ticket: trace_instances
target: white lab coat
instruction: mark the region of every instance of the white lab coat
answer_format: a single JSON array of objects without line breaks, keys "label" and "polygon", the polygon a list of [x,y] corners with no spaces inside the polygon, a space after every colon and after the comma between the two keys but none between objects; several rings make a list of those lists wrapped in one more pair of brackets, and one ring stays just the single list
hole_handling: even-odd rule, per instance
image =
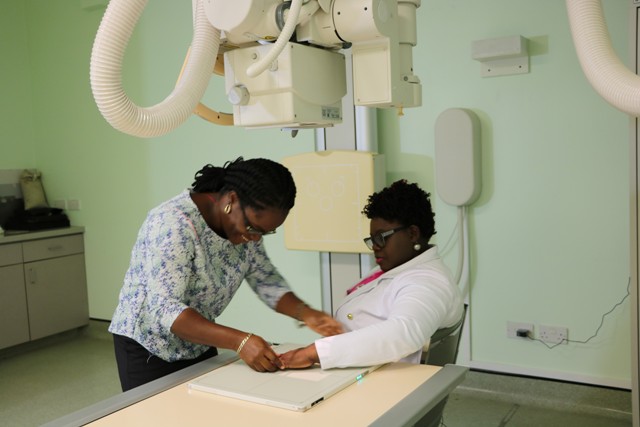
[{"label": "white lab coat", "polygon": [[[315,344],[322,369],[356,366],[368,366],[397,361],[419,363],[422,349],[437,329],[454,325],[462,317],[463,307],[462,295],[449,270],[442,262],[435,246],[411,260],[383,274],[375,280],[361,287],[346,297],[335,316],[350,332],[316,340]],[[377,266],[369,275],[380,270]]]}]

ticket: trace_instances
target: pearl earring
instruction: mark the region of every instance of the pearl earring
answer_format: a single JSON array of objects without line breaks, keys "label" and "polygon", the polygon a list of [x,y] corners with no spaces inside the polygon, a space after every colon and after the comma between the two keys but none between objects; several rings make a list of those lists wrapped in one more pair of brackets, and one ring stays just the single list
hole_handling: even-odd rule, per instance
[{"label": "pearl earring", "polygon": [[413,247],[414,250],[416,251],[420,251],[421,247],[422,246],[418,243],[416,243]]},{"label": "pearl earring", "polygon": [[224,211],[227,215],[228,214],[231,212],[231,204],[227,204],[224,209]]}]

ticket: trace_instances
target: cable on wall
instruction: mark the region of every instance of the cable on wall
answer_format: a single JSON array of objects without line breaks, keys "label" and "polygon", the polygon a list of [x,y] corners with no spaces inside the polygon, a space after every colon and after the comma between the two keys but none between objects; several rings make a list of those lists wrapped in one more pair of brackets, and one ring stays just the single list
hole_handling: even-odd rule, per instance
[{"label": "cable on wall", "polygon": [[548,349],[552,349],[563,343],[569,343],[586,344],[598,335],[604,323],[606,316],[614,312],[617,308],[623,304],[626,299],[630,296],[630,289],[631,279],[629,278],[626,295],[607,312],[602,315],[600,324],[595,331],[592,336],[585,340],[579,340],[563,339],[553,345],[549,345],[545,342],[539,339],[528,336],[526,337],[533,341],[537,341],[545,345]]}]

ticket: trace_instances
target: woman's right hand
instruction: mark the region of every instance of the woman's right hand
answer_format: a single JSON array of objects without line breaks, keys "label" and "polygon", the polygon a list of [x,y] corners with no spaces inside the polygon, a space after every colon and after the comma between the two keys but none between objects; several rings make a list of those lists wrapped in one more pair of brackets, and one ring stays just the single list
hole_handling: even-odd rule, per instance
[{"label": "woman's right hand", "polygon": [[[261,372],[273,372],[282,369],[283,365],[278,356],[267,342],[259,336],[255,335],[251,335],[242,347],[238,353],[241,359],[250,367],[256,371]],[[241,338],[246,338],[246,335]],[[238,345],[242,342],[241,340]]]},{"label": "woman's right hand", "polygon": [[254,370],[261,372],[272,372],[281,368],[282,363],[267,342],[257,335],[250,335],[241,347],[241,344],[248,334],[239,330],[214,323],[206,319],[195,310],[191,308],[187,308],[178,316],[171,327],[171,331],[183,340],[215,347],[234,349],[238,352],[241,359]]}]

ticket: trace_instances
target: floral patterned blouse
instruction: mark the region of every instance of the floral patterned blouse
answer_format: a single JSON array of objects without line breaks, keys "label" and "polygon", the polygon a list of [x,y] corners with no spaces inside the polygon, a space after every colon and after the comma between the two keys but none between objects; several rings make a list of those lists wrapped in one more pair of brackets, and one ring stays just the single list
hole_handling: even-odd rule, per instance
[{"label": "floral patterned blouse", "polygon": [[140,229],[137,239],[132,251],[130,265],[125,277],[118,304],[109,328],[110,332],[128,337],[138,342],[152,354],[168,362],[196,358],[210,347],[182,340],[170,331],[172,324],[182,311],[190,307],[212,322],[229,304],[244,278],[264,303],[273,309],[284,294],[290,291],[289,286],[269,260],[261,240],[240,245],[233,245],[210,229],[190,196],[190,190],[185,190],[181,194],[151,210]]}]

